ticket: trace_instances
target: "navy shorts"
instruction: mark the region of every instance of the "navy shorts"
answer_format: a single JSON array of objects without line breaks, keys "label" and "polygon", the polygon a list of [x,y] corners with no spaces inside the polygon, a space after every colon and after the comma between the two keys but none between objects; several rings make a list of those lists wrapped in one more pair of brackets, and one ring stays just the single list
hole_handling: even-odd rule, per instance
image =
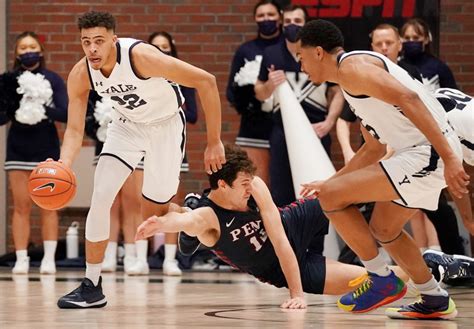
[{"label": "navy shorts", "polygon": [[[289,241],[295,253],[299,265],[302,284],[305,293],[322,294],[324,290],[326,271],[326,259],[322,254],[324,246],[324,240],[325,236],[328,232],[329,222],[322,211],[318,199],[312,197],[299,200],[285,207],[280,209],[280,213],[285,231]],[[274,269],[274,273],[265,278],[265,281],[277,287],[288,287],[280,266]]]},{"label": "navy shorts", "polygon": [[270,113],[261,112],[257,114],[249,113],[251,114],[242,113],[240,127],[238,135],[236,139],[236,144],[240,146],[247,147],[270,149],[269,139],[272,127],[272,121]]},{"label": "navy shorts", "polygon": [[28,171],[32,170],[41,162],[49,158],[54,160],[58,160],[60,155],[60,144],[55,125],[46,121],[39,124],[31,126],[18,124],[19,123],[12,124],[8,134],[6,156],[4,170],[24,170]]}]

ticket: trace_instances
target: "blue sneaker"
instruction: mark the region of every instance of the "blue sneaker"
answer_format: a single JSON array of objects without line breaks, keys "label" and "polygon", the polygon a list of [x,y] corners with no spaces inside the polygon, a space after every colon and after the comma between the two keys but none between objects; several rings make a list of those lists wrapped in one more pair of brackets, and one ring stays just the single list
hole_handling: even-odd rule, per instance
[{"label": "blue sneaker", "polygon": [[440,296],[424,295],[422,294],[416,302],[396,308],[387,308],[385,313],[388,317],[396,319],[452,319],[457,316],[456,306],[453,300],[448,296]]},{"label": "blue sneaker", "polygon": [[449,255],[440,251],[432,250],[427,250],[423,253],[423,257],[427,265],[431,270],[435,278],[438,282],[442,282],[449,285],[468,285],[474,283],[474,259],[460,255]]},{"label": "blue sneaker", "polygon": [[403,281],[399,278],[391,271],[390,275],[385,277],[370,272],[354,280],[349,283],[350,286],[359,286],[356,290],[343,296],[338,300],[337,304],[339,308],[345,311],[355,313],[364,313],[395,301],[401,298],[405,295],[407,288]]}]

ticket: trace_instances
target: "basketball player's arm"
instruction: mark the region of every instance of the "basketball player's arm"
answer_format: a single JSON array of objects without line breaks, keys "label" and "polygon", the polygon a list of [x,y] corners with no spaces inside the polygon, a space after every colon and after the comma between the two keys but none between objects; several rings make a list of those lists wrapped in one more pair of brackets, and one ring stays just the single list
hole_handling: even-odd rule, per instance
[{"label": "basketball player's arm", "polygon": [[145,44],[140,44],[132,49],[133,59],[133,63],[139,74],[144,78],[153,77],[161,77],[179,84],[196,89],[204,111],[207,130],[207,147],[204,155],[205,169],[210,174],[222,168],[222,164],[225,163],[225,158],[224,147],[221,141],[221,105],[215,76],[201,69],[173,57],[164,54],[151,45]]},{"label": "basketball player's arm", "polygon": [[329,105],[328,109],[328,113],[324,121],[313,124],[312,125],[316,132],[319,137],[321,138],[327,135],[333,127],[341,113],[343,109],[344,103],[344,98],[341,90],[338,85],[328,87],[328,91],[327,100]]},{"label": "basketball player's arm", "polygon": [[306,308],[300,274],[299,266],[294,252],[289,242],[282,223],[279,212],[271,197],[271,194],[262,179],[255,177],[252,182],[252,194],[260,210],[264,227],[273,246],[288,284],[291,299],[281,305],[282,308]]},{"label": "basketball player's arm", "polygon": [[202,208],[199,208],[192,211],[178,212],[169,212],[162,216],[154,216],[150,217],[146,220],[138,227],[135,239],[138,240],[143,240],[159,232],[168,233],[176,233],[182,231],[191,236],[196,236],[198,237],[215,228],[218,219],[213,220],[212,216],[216,216],[212,210],[206,206]]},{"label": "basketball player's arm", "polygon": [[361,125],[361,131],[365,142],[354,155],[345,166],[338,171],[327,180],[315,181],[308,183],[301,184],[302,187],[300,191],[300,196],[305,197],[313,194],[318,195],[324,183],[331,179],[348,173],[365,167],[378,161],[386,154],[386,146],[382,144],[376,139]]},{"label": "basketball player's arm", "polygon": [[471,203],[470,196],[469,194],[464,194],[462,198],[456,198],[452,197],[463,221],[463,223],[468,232],[473,236],[474,236],[474,222]]},{"label": "basketball player's arm", "polygon": [[345,120],[341,118],[338,118],[336,124],[336,130],[337,138],[342,150],[344,161],[345,166],[349,161],[356,154],[352,148],[350,141],[350,130],[351,122]]},{"label": "basketball player's arm", "polygon": [[361,56],[354,56],[342,62],[338,72],[339,82],[342,88],[354,95],[367,95],[400,107],[407,118],[423,133],[433,146],[436,151],[442,159],[445,165],[444,173],[446,182],[450,191],[455,197],[460,198],[469,191],[466,188],[469,182],[469,177],[465,172],[460,159],[456,156],[435,120],[425,105],[421,100],[417,93],[407,88],[380,66],[383,64],[376,59],[356,58]]},{"label": "basketball player's arm", "polygon": [[83,139],[88,97],[90,85],[85,59],[83,58],[74,66],[69,75],[67,80],[68,102],[68,115],[67,124],[61,148],[60,159],[64,164],[70,167],[81,148]]}]

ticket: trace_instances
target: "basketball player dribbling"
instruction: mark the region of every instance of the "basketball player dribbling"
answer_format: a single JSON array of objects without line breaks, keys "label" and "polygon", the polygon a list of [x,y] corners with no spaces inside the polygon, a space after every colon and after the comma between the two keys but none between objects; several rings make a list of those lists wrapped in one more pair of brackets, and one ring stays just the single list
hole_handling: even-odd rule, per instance
[{"label": "basketball player dribbling", "polygon": [[[447,185],[454,197],[460,198],[468,192],[469,177],[462,167],[462,154],[460,142],[447,120],[445,111],[433,95],[429,93],[421,83],[410,77],[408,73],[381,54],[366,51],[344,52],[342,32],[333,24],[323,20],[314,20],[305,25],[299,34],[299,55],[302,68],[316,84],[328,81],[339,84],[354,113],[361,119],[363,134],[366,142],[344,168],[326,181],[303,184],[302,195],[317,193],[323,210],[341,236],[356,253],[362,261],[369,274],[364,283],[356,290],[341,297],[337,304],[343,310],[356,313],[366,312],[399,299],[406,293],[405,285],[389,268],[379,253],[375,240],[379,241],[403,270],[408,273],[421,295],[420,300],[404,306],[386,309],[386,314],[392,318],[453,319],[457,313],[456,307],[446,291],[440,287],[430,272],[413,240],[403,230],[403,226],[416,210],[411,208],[436,209],[440,191]],[[354,204],[376,201],[369,227]],[[385,143],[395,150],[394,155],[386,160],[379,161],[385,153]]]},{"label": "basketball player dribbling", "polygon": [[68,77],[68,90],[69,100],[67,126],[59,160],[70,167],[82,144],[86,109],[89,90],[94,88],[102,97],[109,97],[115,103],[112,123],[108,125],[107,137],[96,169],[90,210],[87,217],[85,233],[86,241],[86,271],[85,278],[77,289],[59,299],[58,304],[59,308],[79,308],[104,307],[107,302],[101,287],[101,265],[109,236],[111,204],[125,181],[141,159],[145,156],[142,210],[143,217],[147,218],[155,214],[162,215],[167,212],[170,201],[177,191],[181,163],[183,158],[185,141],[185,118],[181,108],[183,98],[176,83],[195,88],[199,94],[205,113],[207,128],[207,147],[204,153],[205,170],[209,173],[219,170],[225,162],[224,148],[220,139],[221,125],[221,111],[218,90],[214,76],[200,69],[160,52],[157,48],[135,39],[119,38],[114,34],[115,20],[111,14],[104,12],[87,12],[78,19],[82,45],[85,55],[73,68]]}]

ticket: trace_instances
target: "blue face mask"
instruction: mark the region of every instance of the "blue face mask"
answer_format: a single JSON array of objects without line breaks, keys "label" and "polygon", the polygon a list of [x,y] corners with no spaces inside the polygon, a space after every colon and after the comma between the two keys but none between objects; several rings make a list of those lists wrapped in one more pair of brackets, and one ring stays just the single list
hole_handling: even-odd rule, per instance
[{"label": "blue face mask", "polygon": [[266,21],[257,22],[258,28],[258,33],[264,36],[270,36],[274,35],[277,31],[278,28],[276,20],[264,20]]},{"label": "blue face mask", "polygon": [[42,57],[41,53],[39,52],[29,52],[18,56],[18,59],[22,66],[27,68],[32,67],[39,63]]},{"label": "blue face mask", "polygon": [[403,42],[402,47],[404,56],[407,58],[411,58],[413,59],[419,57],[423,52],[423,42],[419,41],[406,41],[408,42]]},{"label": "blue face mask", "polygon": [[298,25],[292,24],[288,24],[290,25],[285,26],[283,32],[286,39],[288,41],[292,43],[296,42],[297,40],[297,35],[299,31],[300,31],[302,27]]}]

